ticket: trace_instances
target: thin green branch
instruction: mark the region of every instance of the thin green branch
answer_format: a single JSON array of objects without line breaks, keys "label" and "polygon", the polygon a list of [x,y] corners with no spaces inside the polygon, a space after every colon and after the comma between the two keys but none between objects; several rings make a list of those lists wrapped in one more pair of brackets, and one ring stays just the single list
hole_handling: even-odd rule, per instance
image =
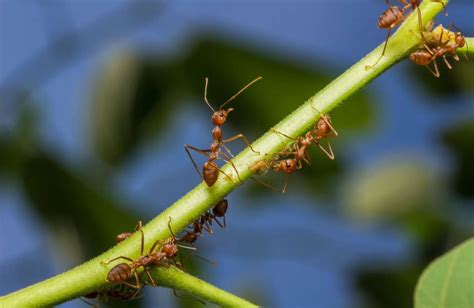
[{"label": "thin green branch", "polygon": [[[292,136],[298,136],[305,132],[319,119],[320,115],[316,108],[322,112],[328,113],[351,95],[404,57],[420,43],[418,37],[412,33],[418,30],[417,14],[411,14],[396,33],[390,38],[385,55],[374,68],[366,70],[366,66],[374,64],[384,48],[382,44],[315,95],[273,128]],[[0,298],[0,306],[11,307],[20,305],[27,306],[46,306],[58,304],[107,286],[106,275],[111,268],[120,261],[105,265],[100,263],[119,256],[135,258],[139,256],[140,246],[139,233],[90,261],[69,271]],[[224,172],[232,176],[233,182],[222,175],[215,185],[209,189],[204,182],[200,184],[154,219],[144,226],[146,249],[150,248],[156,240],[163,240],[169,237],[168,222],[171,216],[171,224],[175,233],[179,232],[241,184],[232,167],[228,164],[223,167]],[[288,144],[288,138],[282,138],[279,134],[269,131],[252,145],[261,154],[256,154],[246,148],[233,161],[243,182],[251,176],[250,166],[263,159],[268,159],[267,153],[276,153]],[[234,305],[229,299],[234,295],[223,296],[219,298],[192,283],[188,285],[180,285],[182,290],[223,305]],[[440,4],[424,1],[420,8],[422,12],[424,24],[434,18],[443,8]],[[177,287],[171,275],[166,275],[167,270],[163,268],[160,284]],[[445,6],[449,0],[444,0]]]},{"label": "thin green branch", "polygon": [[221,306],[234,307],[257,307],[256,305],[249,302],[228,292],[222,290],[204,281],[186,273],[174,267],[162,268],[156,268],[150,272],[155,280],[160,282],[160,285],[177,290],[185,290],[187,294],[195,296],[212,302]]},{"label": "thin green branch", "polygon": [[466,38],[465,37],[466,43],[464,47],[460,48],[457,49],[457,52],[461,54],[472,55],[474,55],[474,38],[467,37]]}]

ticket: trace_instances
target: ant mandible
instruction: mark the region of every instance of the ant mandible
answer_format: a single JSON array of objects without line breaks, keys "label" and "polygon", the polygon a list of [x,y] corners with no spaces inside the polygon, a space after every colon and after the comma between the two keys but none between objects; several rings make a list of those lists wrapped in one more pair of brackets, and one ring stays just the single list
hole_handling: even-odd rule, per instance
[{"label": "ant mandible", "polygon": [[[215,126],[212,132],[213,141],[209,149],[200,149],[187,144],[184,147],[188,155],[191,160],[196,171],[209,187],[213,186],[217,180],[220,172],[224,174],[226,177],[230,178],[226,173],[219,169],[214,160],[221,159],[230,163],[235,171],[240,181],[239,173],[229,157],[233,157],[233,156],[229,149],[224,144],[241,138],[247,146],[255,153],[259,154],[259,152],[255,151],[250,144],[247,139],[243,134],[238,134],[229,138],[223,139],[223,134],[221,126],[226,122],[228,114],[234,110],[234,108],[222,109],[229,103],[249,87],[263,77],[258,77],[249,83],[222,104],[217,111],[212,107],[207,98],[208,78],[205,78],[204,100],[213,113],[211,118],[213,123]],[[197,165],[192,156],[190,150],[192,150],[208,157],[208,161],[205,162],[202,168],[202,175]],[[229,155],[229,156],[221,150],[221,145]]]}]

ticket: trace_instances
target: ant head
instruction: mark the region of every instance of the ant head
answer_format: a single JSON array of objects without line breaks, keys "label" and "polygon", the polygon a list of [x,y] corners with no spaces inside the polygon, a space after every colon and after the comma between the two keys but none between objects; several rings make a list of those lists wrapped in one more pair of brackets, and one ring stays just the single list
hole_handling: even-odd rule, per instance
[{"label": "ant head", "polygon": [[464,35],[460,32],[456,32],[455,35],[455,41],[456,45],[460,48],[460,47],[464,47],[465,43],[465,39]]},{"label": "ant head", "polygon": [[167,258],[172,258],[176,257],[178,252],[178,248],[176,244],[172,243],[168,243],[164,245],[161,250],[164,254],[165,253]]},{"label": "ant head", "polygon": [[410,5],[411,5],[413,9],[418,7],[420,4],[420,0],[410,0]]},{"label": "ant head", "polygon": [[296,168],[296,160],[294,159],[286,159],[284,162],[285,166],[285,170],[283,170],[287,173],[292,173]]},{"label": "ant head", "polygon": [[221,109],[213,113],[212,117],[212,121],[214,125],[220,126],[224,124],[227,118],[228,114],[234,110],[233,108],[226,109],[228,110]]},{"label": "ant head", "polygon": [[186,233],[186,241],[190,243],[194,243],[197,239],[197,237],[196,233],[191,232],[187,232],[189,233]]},{"label": "ant head", "polygon": [[317,125],[318,130],[321,132],[329,133],[331,130],[331,128],[329,124],[327,123],[331,123],[331,119],[329,115],[322,115],[320,119],[318,120]]}]

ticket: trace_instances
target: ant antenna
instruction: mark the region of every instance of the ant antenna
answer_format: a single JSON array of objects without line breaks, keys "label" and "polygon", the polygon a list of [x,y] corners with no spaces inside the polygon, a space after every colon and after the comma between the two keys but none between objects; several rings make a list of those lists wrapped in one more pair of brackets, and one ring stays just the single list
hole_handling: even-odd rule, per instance
[{"label": "ant antenna", "polygon": [[184,245],[178,244],[176,244],[176,246],[186,249],[196,251],[197,249],[196,247]]},{"label": "ant antenna", "polygon": [[213,112],[215,112],[214,108],[212,107],[207,98],[207,94],[208,82],[208,77],[206,77],[205,80],[204,98],[204,99],[206,103]]},{"label": "ant antenna", "polygon": [[171,223],[172,219],[171,216],[169,216],[168,227],[170,231],[172,236],[174,237],[172,238],[176,238],[176,237],[171,227]]},{"label": "ant antenna", "polygon": [[226,101],[218,108],[221,109],[227,104],[233,100],[239,95],[256,82],[263,78],[261,75],[246,85],[240,90]]}]

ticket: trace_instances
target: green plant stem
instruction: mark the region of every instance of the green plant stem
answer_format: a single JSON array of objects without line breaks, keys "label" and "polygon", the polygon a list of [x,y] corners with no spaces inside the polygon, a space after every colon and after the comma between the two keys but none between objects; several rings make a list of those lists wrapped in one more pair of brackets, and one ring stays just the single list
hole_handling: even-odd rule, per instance
[{"label": "green plant stem", "polygon": [[[299,136],[311,127],[321,116],[315,108],[324,113],[328,113],[351,95],[404,57],[420,43],[418,37],[412,33],[418,31],[418,23],[417,14],[411,14],[389,41],[385,55],[374,68],[369,69],[365,68],[375,63],[381,54],[383,48],[382,44],[320,91],[273,128],[291,136]],[[101,261],[107,261],[118,256],[137,258],[140,253],[140,234],[138,233],[99,256],[69,271],[0,298],[0,303],[6,307],[25,306],[45,306],[58,304],[107,286],[106,277],[109,270],[120,261],[113,262],[107,265],[101,264]],[[214,186],[209,188],[204,183],[200,184],[143,227],[145,237],[145,252],[149,249],[156,240],[163,240],[169,237],[168,222],[171,216],[171,224],[175,233],[182,230],[241,184],[231,166],[227,164],[221,169],[227,174],[231,176],[233,181],[221,175]],[[257,154],[246,148],[233,161],[243,182],[251,176],[250,167],[257,162],[270,157],[264,154],[277,152],[288,144],[289,140],[270,130],[251,146],[261,153]],[[223,297],[218,300],[211,294],[194,286],[175,285],[182,290],[224,305],[232,305]],[[432,19],[443,9],[440,4],[424,1],[420,7],[424,23]],[[170,276],[162,275],[160,283],[164,285],[171,285]],[[444,0],[445,6],[449,0]]]},{"label": "green plant stem", "polygon": [[206,300],[211,301],[221,306],[236,307],[257,307],[257,306],[241,298],[220,289],[210,284],[184,272],[174,267],[162,268],[156,268],[150,271],[154,279],[159,282],[163,286],[177,290],[186,290],[187,294],[196,296]]},{"label": "green plant stem", "polygon": [[457,52],[463,54],[470,55],[474,55],[474,38],[467,37],[465,38],[466,42],[466,43],[464,47],[460,48],[457,49]]}]

